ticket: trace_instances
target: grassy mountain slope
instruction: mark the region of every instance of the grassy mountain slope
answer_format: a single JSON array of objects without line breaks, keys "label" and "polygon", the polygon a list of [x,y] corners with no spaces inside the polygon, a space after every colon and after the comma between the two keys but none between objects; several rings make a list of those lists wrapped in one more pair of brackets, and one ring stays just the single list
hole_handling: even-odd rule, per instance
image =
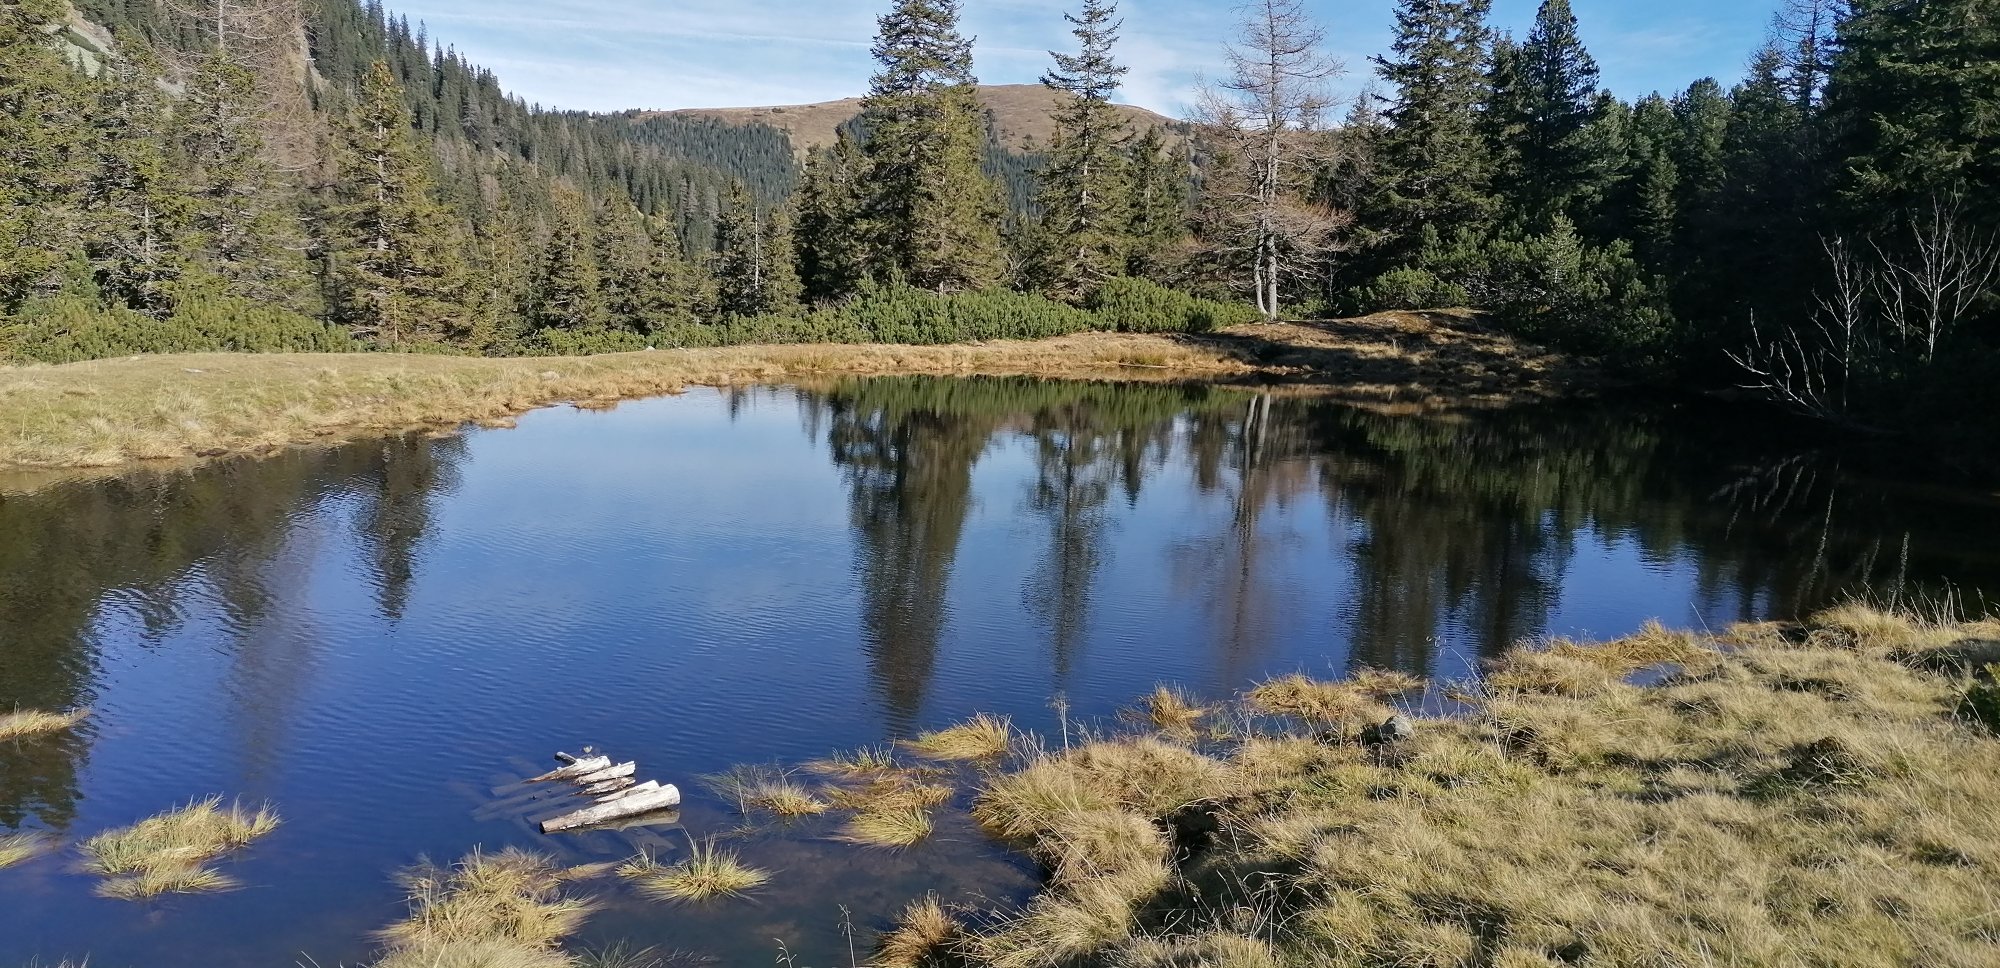
[{"label": "grassy mountain slope", "polygon": [[[806,105],[696,109],[638,114],[639,120],[666,115],[713,117],[737,125],[764,124],[787,132],[799,154],[832,142],[839,127],[860,114],[860,97]],[[1057,93],[1041,85],[983,85],[979,92],[993,120],[998,143],[1015,152],[1032,152],[1046,146],[1054,134],[1053,115],[1059,103]],[[1141,107],[1120,104],[1117,108],[1137,132],[1155,126],[1176,126],[1175,120]]]}]

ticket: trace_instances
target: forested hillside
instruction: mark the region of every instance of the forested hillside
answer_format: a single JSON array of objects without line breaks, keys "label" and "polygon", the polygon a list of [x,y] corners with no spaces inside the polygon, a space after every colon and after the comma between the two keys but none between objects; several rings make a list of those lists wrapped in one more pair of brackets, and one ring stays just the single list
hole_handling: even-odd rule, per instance
[{"label": "forested hillside", "polygon": [[1484,309],[1498,325],[1646,375],[1707,387],[1746,386],[1799,411],[1881,429],[1990,427],[2000,394],[2000,0],[1786,0],[1743,76],[1625,100],[1607,91],[1568,0],[1546,0],[1524,36],[1495,30],[1488,0],[1400,0],[1392,48],[1370,62],[1378,94],[1337,106],[1327,93],[1343,70],[1300,0],[1256,4],[1225,51],[1229,66],[1186,135],[1141,125],[1117,103],[1121,16],[1112,0],[1085,0],[1066,18],[1076,40],[1043,77],[1049,114],[1030,156],[984,98],[956,0],[883,0],[872,77],[854,115],[808,151],[755,114],[592,114],[537,109],[507,95],[499,79],[371,0],[79,0],[82,15],[112,31],[109,52],[63,42],[58,0],[6,0],[0,32],[0,186],[8,205],[0,222],[0,348],[31,360],[208,346],[562,352],[744,340],[1024,335],[1103,325],[1172,328],[1231,316],[1203,298],[1253,302],[1268,318],[1452,305]]}]

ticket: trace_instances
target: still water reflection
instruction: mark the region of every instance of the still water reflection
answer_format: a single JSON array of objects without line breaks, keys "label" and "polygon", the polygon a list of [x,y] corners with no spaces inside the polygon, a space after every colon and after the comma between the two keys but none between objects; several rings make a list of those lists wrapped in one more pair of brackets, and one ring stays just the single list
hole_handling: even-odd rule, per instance
[{"label": "still water reflection", "polygon": [[[1977,610],[2000,583],[2000,504],[1991,493],[1894,480],[1800,439],[1795,429],[1666,408],[1531,408],[1446,420],[1378,415],[1320,402],[1229,391],[889,378],[822,388],[706,391],[599,412],[541,411],[511,431],[406,438],[0,497],[0,707],[96,708],[76,735],[0,746],[0,829],[50,829],[74,839],[213,792],[275,801],[288,823],[231,867],[245,890],[142,907],[96,898],[64,855],[0,873],[0,966],[87,956],[96,967],[362,963],[370,934],[401,912],[387,873],[417,857],[522,843],[578,860],[614,857],[630,843],[605,835],[547,842],[517,818],[475,819],[493,779],[561,747],[597,743],[692,791],[685,827],[699,837],[736,823],[690,779],[742,761],[795,760],[893,738],[989,709],[1047,730],[1058,694],[1076,716],[1102,717],[1161,680],[1223,694],[1272,673],[1386,666],[1450,678],[1515,640],[1545,634],[1618,635],[1655,616],[1687,626],[1802,613],[1848,592],[1955,597]],[[812,825],[750,837],[748,859],[784,873],[757,903],[665,910],[609,889],[582,942],[626,940],[733,962],[768,962],[781,938],[808,964],[844,958],[837,920],[844,904],[864,932],[922,891],[1005,899],[1032,888],[1033,872],[959,823],[916,850],[891,854],[843,846]]]}]

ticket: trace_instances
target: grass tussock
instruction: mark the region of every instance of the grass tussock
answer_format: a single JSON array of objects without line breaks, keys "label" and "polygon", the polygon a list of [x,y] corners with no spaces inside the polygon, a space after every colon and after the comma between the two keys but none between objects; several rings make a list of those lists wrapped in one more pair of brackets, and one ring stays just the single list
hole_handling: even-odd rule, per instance
[{"label": "grass tussock", "polygon": [[768,766],[742,766],[718,775],[703,778],[705,783],[720,796],[733,802],[739,811],[747,815],[758,809],[781,817],[792,818],[823,814],[832,806],[797,780],[790,771]]},{"label": "grass tussock", "polygon": [[52,712],[29,709],[0,714],[0,741],[24,739],[65,731],[74,727],[88,717],[90,710],[84,709],[61,712]]},{"label": "grass tussock", "polygon": [[923,773],[906,772],[879,776],[857,785],[829,786],[824,791],[828,802],[839,809],[867,813],[882,813],[930,809],[950,802],[956,794],[956,788],[947,783],[930,781]]},{"label": "grass tussock", "polygon": [[745,865],[736,852],[719,848],[711,841],[691,841],[688,858],[670,865],[661,863],[649,854],[642,854],[617,869],[618,875],[633,883],[640,894],[654,900],[692,902],[739,897],[769,881],[770,873]]},{"label": "grass tussock", "polygon": [[865,747],[857,750],[838,752],[825,758],[807,763],[806,768],[815,773],[836,779],[849,780],[869,779],[901,771],[903,767],[897,760],[892,749],[881,747]]},{"label": "grass tussock", "polygon": [[566,894],[566,871],[544,855],[512,848],[491,854],[476,851],[448,868],[422,862],[398,876],[407,893],[409,917],[379,933],[388,947],[375,968],[571,968],[576,962],[560,950],[560,941],[577,930],[593,909],[588,900]]},{"label": "grass tussock", "polygon": [[[1653,627],[1604,645],[1560,641],[1514,651],[1491,667],[1492,682],[1466,693],[1465,714],[1418,720],[1415,736],[1388,751],[1324,732],[1324,724],[1365,719],[1393,680],[1366,688],[1291,678],[1264,684],[1245,697],[1248,710],[1290,725],[1235,738],[1214,758],[1147,736],[1101,738],[1066,752],[1032,758],[986,781],[974,804],[978,821],[1044,860],[1052,874],[1043,894],[960,943],[973,964],[1020,968],[1086,963],[1126,966],[1454,966],[1817,964],[1969,968],[2000,963],[2000,763],[2000,740],[1965,706],[1988,677],[1915,660],[1990,634],[1987,628],[1852,609],[1815,617],[1800,630],[1735,629],[1714,640]],[[1182,841],[1186,803],[1207,797],[1212,830],[1199,841]],[[1668,666],[1666,677],[1645,686],[1627,681],[1634,671]]]},{"label": "grass tussock", "polygon": [[844,825],[839,835],[840,840],[859,845],[894,848],[910,847],[928,838],[935,831],[930,813],[920,808],[897,808],[867,811],[856,814]]},{"label": "grass tussock", "polygon": [[0,834],[0,869],[17,866],[44,855],[53,849],[55,841],[49,834],[37,831],[25,831]]},{"label": "grass tussock", "polygon": [[1202,722],[1213,711],[1211,707],[1201,704],[1189,693],[1177,687],[1160,685],[1135,708],[1122,717],[1129,721],[1140,723],[1166,735],[1179,738],[1191,737]]},{"label": "grass tussock", "polygon": [[1006,718],[980,713],[967,722],[904,741],[903,745],[920,755],[933,759],[955,761],[993,760],[1006,755],[1011,748],[1013,735],[1010,721]]},{"label": "grass tussock", "polygon": [[168,893],[194,893],[226,890],[235,886],[233,879],[202,865],[243,847],[275,830],[281,821],[269,804],[252,809],[238,803],[225,806],[220,796],[194,802],[185,807],[91,837],[80,845],[87,871],[112,879],[98,888],[99,895],[123,899],[144,899]]},{"label": "grass tussock", "polygon": [[910,904],[900,916],[892,929],[881,936],[877,943],[877,955],[872,964],[877,968],[935,968],[954,963],[954,950],[965,934],[964,925],[947,910],[936,895],[932,894]]}]

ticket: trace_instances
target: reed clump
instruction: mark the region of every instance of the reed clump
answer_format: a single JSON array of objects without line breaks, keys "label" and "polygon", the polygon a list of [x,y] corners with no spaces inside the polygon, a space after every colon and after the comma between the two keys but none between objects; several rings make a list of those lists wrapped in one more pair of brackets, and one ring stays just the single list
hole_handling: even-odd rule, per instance
[{"label": "reed clump", "polygon": [[1213,708],[1200,703],[1189,693],[1182,688],[1161,684],[1136,707],[1122,715],[1126,720],[1148,726],[1154,730],[1166,735],[1179,738],[1191,737],[1203,720],[1213,712]]},{"label": "reed clump", "polygon": [[49,834],[38,831],[21,831],[0,834],[0,869],[18,866],[43,855],[53,849],[55,841]]},{"label": "reed clump", "polygon": [[878,939],[874,968],[939,968],[957,963],[955,949],[965,934],[965,926],[949,912],[936,895],[932,894],[910,904],[898,918],[894,927]]},{"label": "reed clump", "polygon": [[577,930],[592,911],[591,901],[567,894],[565,871],[544,855],[514,848],[491,853],[475,851],[447,868],[423,861],[398,876],[407,893],[409,917],[379,933],[388,949],[375,968],[571,968],[576,962],[560,950],[560,941]]},{"label": "reed clump", "polygon": [[930,812],[919,807],[894,807],[896,808],[867,810],[856,814],[844,825],[839,835],[840,840],[859,845],[895,848],[910,847],[928,838],[935,829]]},{"label": "reed clump", "polygon": [[739,897],[769,881],[770,873],[746,865],[735,851],[718,848],[712,840],[691,841],[688,857],[674,864],[663,864],[651,855],[643,853],[617,869],[618,875],[634,884],[639,894],[655,900],[690,902]]},{"label": "reed clump", "polygon": [[832,805],[797,780],[792,772],[773,766],[741,766],[724,773],[704,778],[705,783],[719,795],[735,803],[739,811],[747,815],[756,810],[762,810],[784,818],[815,816],[827,812]]},{"label": "reed clump", "polygon": [[902,744],[909,749],[931,759],[951,761],[969,761],[992,760],[1006,755],[1012,746],[1013,734],[1011,723],[1007,718],[981,713],[964,723],[921,735]]},{"label": "reed clump", "polygon": [[83,709],[61,712],[52,712],[32,709],[18,710],[7,713],[0,713],[0,741],[21,739],[46,735],[71,729],[88,717],[89,709]]},{"label": "reed clump", "polygon": [[226,890],[236,886],[234,879],[202,865],[245,846],[275,830],[281,820],[268,804],[253,809],[236,802],[225,806],[221,796],[195,801],[185,807],[93,836],[79,845],[86,858],[85,869],[108,879],[97,888],[102,896],[131,900],[149,898],[168,893],[196,893]]},{"label": "reed clump", "polygon": [[[1416,728],[1402,739],[1327,729],[1370,720],[1424,684],[1384,674],[1339,684],[1289,677],[1256,686],[1229,715],[1247,715],[1248,733],[1191,747],[1144,733],[1101,736],[1070,750],[1026,757],[982,783],[974,818],[1039,858],[1050,873],[1044,892],[1016,912],[989,912],[953,946],[973,965],[1044,968],[1067,964],[1266,966],[1562,965],[1791,964],[1983,966],[2000,963],[2000,760],[2000,740],[1966,706],[1990,680],[1964,662],[1993,627],[1852,607],[1783,630],[1746,626],[1703,637],[1652,626],[1614,643],[1552,642],[1510,651],[1458,697],[1468,708],[1445,718],[1402,713]],[[1639,685],[1632,672],[1662,670]]]}]

